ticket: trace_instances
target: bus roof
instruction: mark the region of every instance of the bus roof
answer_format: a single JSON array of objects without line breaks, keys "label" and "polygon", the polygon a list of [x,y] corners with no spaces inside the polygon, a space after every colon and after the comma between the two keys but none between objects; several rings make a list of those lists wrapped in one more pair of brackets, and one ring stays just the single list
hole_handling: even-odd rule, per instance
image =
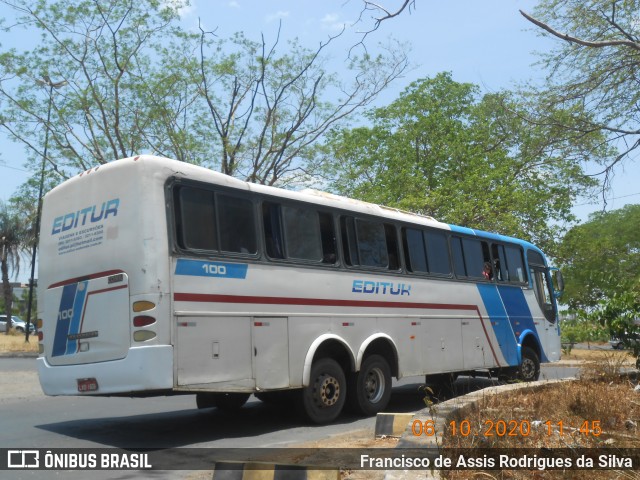
[{"label": "bus roof", "polygon": [[100,170],[122,169],[123,173],[128,170],[143,168],[147,175],[152,171],[166,179],[173,177],[214,184],[246,191],[250,191],[291,200],[301,201],[318,205],[370,215],[387,218],[393,220],[432,227],[484,238],[515,243],[520,245],[524,248],[535,250],[542,254],[540,250],[529,242],[502,235],[441,222],[429,216],[354,199],[326,192],[310,189],[295,191],[269,186],[247,182],[207,168],[153,155],[140,155],[110,162],[83,172],[51,190],[47,195],[82,181],[83,178],[91,174],[99,174]]}]

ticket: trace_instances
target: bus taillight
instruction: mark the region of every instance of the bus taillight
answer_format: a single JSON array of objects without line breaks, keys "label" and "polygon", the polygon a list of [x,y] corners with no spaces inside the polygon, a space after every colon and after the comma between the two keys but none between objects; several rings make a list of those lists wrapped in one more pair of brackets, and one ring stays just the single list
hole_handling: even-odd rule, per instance
[{"label": "bus taillight", "polygon": [[156,322],[156,318],[149,316],[138,316],[134,317],[133,322],[134,327],[144,327],[152,324]]},{"label": "bus taillight", "polygon": [[137,301],[133,303],[133,311],[137,313],[140,312],[148,311],[154,309],[156,305],[152,302],[148,301],[144,300],[146,301]]}]

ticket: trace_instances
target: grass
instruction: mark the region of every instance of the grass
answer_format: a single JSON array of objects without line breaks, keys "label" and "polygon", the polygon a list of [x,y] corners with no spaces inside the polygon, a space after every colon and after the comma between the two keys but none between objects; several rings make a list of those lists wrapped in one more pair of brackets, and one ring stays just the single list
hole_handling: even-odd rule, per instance
[{"label": "grass", "polygon": [[25,335],[14,330],[11,330],[7,336],[4,332],[0,332],[0,353],[5,353],[9,352],[13,353],[20,352],[29,352],[38,353],[38,338],[34,335],[30,335],[29,342],[25,342]]},{"label": "grass", "polygon": [[[595,449],[599,454],[608,450],[615,453],[617,449],[640,449],[640,396],[634,389],[639,382],[637,376],[624,373],[633,359],[625,352],[600,350],[588,355],[589,359],[583,366],[577,380],[573,381],[547,385],[541,388],[525,388],[508,394],[488,396],[469,408],[457,412],[451,420],[457,421],[456,435],[450,427],[444,436],[443,443],[446,448],[493,449],[498,448],[512,451],[525,448],[536,449],[566,449],[570,451],[580,448]],[[596,469],[586,470],[509,470],[445,471],[442,476],[449,479],[458,480],[471,478],[504,479],[616,479],[640,479],[640,472],[621,469],[603,470]]]}]

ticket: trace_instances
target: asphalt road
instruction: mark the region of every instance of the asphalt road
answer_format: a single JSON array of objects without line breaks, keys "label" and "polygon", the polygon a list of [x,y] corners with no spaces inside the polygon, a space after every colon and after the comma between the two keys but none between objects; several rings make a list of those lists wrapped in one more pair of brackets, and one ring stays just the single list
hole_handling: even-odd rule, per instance
[{"label": "asphalt road", "polygon": [[[190,447],[223,448],[276,447],[289,446],[351,432],[365,430],[374,431],[375,418],[362,418],[344,414],[335,424],[324,426],[311,426],[292,413],[290,408],[264,404],[252,397],[239,413],[224,413],[215,409],[196,410],[194,395],[142,398],[128,398],[46,397],[41,391],[38,383],[34,358],[0,358],[0,448],[99,448],[107,447],[130,448],[155,448]],[[421,378],[409,378],[395,384],[388,412],[412,412],[425,407],[419,390]],[[456,383],[456,393],[461,394],[494,384],[489,379],[461,377]],[[541,378],[561,378],[575,376],[576,367],[545,366],[542,370]],[[18,472],[0,472],[2,478],[21,479],[38,479],[51,478],[51,472],[42,471]],[[90,478],[118,479],[138,478],[130,472],[91,472]],[[189,477],[188,472],[180,471],[154,472],[154,478],[168,479]],[[87,479],[87,472],[65,472],[60,478]]]}]

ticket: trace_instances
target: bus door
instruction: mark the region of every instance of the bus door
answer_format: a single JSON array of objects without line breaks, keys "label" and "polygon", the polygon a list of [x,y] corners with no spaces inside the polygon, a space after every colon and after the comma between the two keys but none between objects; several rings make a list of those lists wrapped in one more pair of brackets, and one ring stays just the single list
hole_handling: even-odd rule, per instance
[{"label": "bus door", "polygon": [[534,318],[539,329],[541,327],[540,323],[544,323],[543,330],[544,340],[543,339],[544,349],[547,357],[553,358],[559,351],[560,342],[557,330],[557,310],[555,301],[553,297],[552,292],[549,275],[546,268],[538,265],[530,265],[530,272],[535,296],[543,316]]}]

